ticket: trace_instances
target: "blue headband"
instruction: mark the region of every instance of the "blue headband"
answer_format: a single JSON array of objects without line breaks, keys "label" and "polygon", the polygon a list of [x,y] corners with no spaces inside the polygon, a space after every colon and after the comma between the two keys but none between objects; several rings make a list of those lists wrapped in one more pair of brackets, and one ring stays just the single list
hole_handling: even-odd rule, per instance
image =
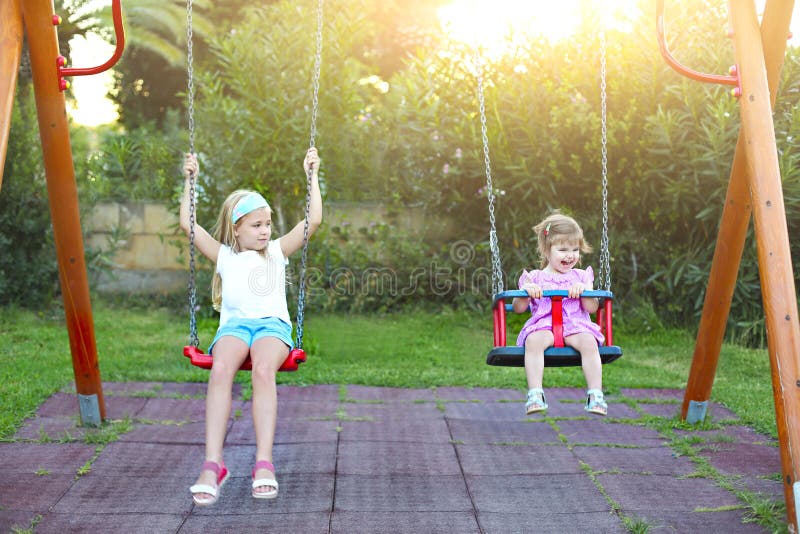
[{"label": "blue headband", "polygon": [[232,211],[231,221],[234,224],[244,216],[253,211],[260,208],[269,208],[267,201],[258,193],[253,192],[247,194],[237,202]]}]

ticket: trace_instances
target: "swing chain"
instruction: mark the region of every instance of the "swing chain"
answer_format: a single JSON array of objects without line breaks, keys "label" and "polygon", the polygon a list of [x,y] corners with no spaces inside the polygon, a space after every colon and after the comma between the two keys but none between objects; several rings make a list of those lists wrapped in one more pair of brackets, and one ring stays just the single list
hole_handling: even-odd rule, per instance
[{"label": "swing chain", "polygon": [[194,91],[193,68],[193,32],[192,9],[193,9],[192,0],[187,0],[187,72],[188,76],[187,87],[187,104],[189,140],[189,147],[190,153],[194,153],[194,137],[195,133],[194,114]]},{"label": "swing chain", "polygon": [[602,229],[600,263],[600,278],[605,290],[610,292],[611,282],[610,261],[608,227],[608,168],[607,133],[607,106],[606,63],[606,40],[605,31],[601,29],[600,34],[600,44],[601,78],[600,82],[601,96],[601,157],[602,179]]},{"label": "swing chain", "polygon": [[312,106],[310,132],[310,147],[314,147],[317,130],[316,122],[319,103],[318,97],[321,66],[322,42],[323,16],[323,0],[318,0],[317,9],[316,47],[315,55],[314,68],[312,79]]},{"label": "swing chain", "polygon": [[[195,189],[196,177],[192,171],[189,176],[189,193],[190,197],[189,212],[189,223],[190,227],[189,238],[189,251],[190,255],[189,270],[189,283],[188,287],[189,297],[190,332],[190,345],[196,347],[200,344],[197,330],[196,309],[197,305],[196,288],[196,266],[195,233],[196,207]],[[189,152],[194,154],[194,136],[195,132],[194,115],[194,91],[193,68],[193,45],[192,0],[187,0],[187,72],[188,76],[187,87],[187,106],[189,141]]]},{"label": "swing chain", "polygon": [[190,189],[189,193],[191,197],[189,213],[190,229],[189,241],[190,261],[189,291],[190,323],[190,344],[195,347],[199,345],[196,316],[196,310],[197,304],[195,275],[196,271],[196,257],[194,239],[195,241],[195,177],[194,173],[190,173]]},{"label": "swing chain", "polygon": [[489,241],[492,260],[492,290],[494,294],[502,293],[504,289],[501,260],[496,229],[495,206],[495,197],[491,172],[491,163],[490,159],[487,123],[486,117],[482,62],[479,48],[477,46],[474,58],[477,81],[477,94],[479,105],[483,151],[486,177],[486,187],[489,209],[489,218],[490,224]]},{"label": "swing chain", "polygon": [[[312,177],[314,170],[310,168],[306,176],[307,180],[303,241],[298,292],[298,302],[296,324],[296,348],[302,349],[303,336],[304,310],[305,306],[307,257],[309,234],[309,220],[311,197]],[[323,0],[318,0],[317,10],[316,48],[312,84],[312,104],[310,134],[310,147],[315,147],[316,129],[316,123],[319,104],[318,94],[321,65],[323,17]]]}]

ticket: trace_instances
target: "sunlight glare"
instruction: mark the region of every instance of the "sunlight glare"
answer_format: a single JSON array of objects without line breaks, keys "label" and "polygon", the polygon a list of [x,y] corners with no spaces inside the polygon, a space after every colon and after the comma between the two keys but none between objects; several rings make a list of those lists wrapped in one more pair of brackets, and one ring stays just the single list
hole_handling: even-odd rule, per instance
[{"label": "sunlight glare", "polygon": [[[94,127],[115,122],[118,117],[118,112],[114,103],[106,96],[113,83],[113,76],[110,70],[99,74],[87,76],[70,77],[71,90],[75,98],[74,103],[69,104],[68,112],[73,121],[86,127]],[[70,42],[72,53],[72,67],[87,67],[102,64],[113,54],[114,47],[95,34],[88,34],[86,38],[75,37]]]},{"label": "sunlight glare", "polygon": [[[452,39],[483,48],[488,57],[497,57],[502,55],[526,36],[540,36],[552,42],[574,37],[581,22],[581,6],[586,4],[581,0],[454,0],[438,10],[439,20]],[[607,18],[602,23],[608,28],[613,28],[623,31],[631,31],[628,22],[637,6],[635,0],[605,0],[602,15]]]},{"label": "sunlight glare", "polygon": [[439,9],[439,17],[444,28],[454,40],[480,46],[491,56],[501,55],[509,42],[513,42],[521,31],[531,34],[540,34],[551,40],[563,39],[572,33],[577,22],[576,2],[541,3],[522,0],[497,0],[493,1],[467,0],[457,0]]},{"label": "sunlight glare", "polygon": [[[794,46],[800,45],[800,17],[799,8],[795,6],[793,9],[792,16],[790,23],[790,30],[791,36],[788,42],[789,45]],[[760,21],[763,17],[766,0],[755,0],[755,4],[758,16]]]}]

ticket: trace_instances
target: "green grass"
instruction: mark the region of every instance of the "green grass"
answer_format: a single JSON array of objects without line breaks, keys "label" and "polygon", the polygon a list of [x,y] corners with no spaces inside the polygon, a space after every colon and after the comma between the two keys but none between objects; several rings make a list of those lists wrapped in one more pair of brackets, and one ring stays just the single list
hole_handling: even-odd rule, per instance
[{"label": "green grass", "polygon": [[[424,388],[442,386],[502,387],[520,389],[520,400],[526,385],[522,368],[498,368],[485,365],[485,356],[491,345],[491,318],[488,311],[484,314],[448,311],[440,313],[416,312],[388,315],[349,315],[311,314],[306,322],[305,348],[310,358],[297,373],[280,373],[279,383],[304,385],[322,383]],[[0,309],[0,334],[5,352],[0,367],[0,439],[8,439],[18,427],[49,395],[74,382],[68,338],[62,312],[57,309],[48,314],[12,309]],[[191,367],[182,354],[188,331],[188,318],[163,308],[146,311],[116,308],[99,302],[93,310],[101,376],[104,381],[206,381],[207,371]],[[623,388],[685,388],[694,347],[694,338],[682,331],[661,331],[650,334],[617,332],[615,342],[623,347],[624,357],[604,369],[604,388],[613,393]],[[749,425],[775,438],[776,434],[768,352],[727,345],[723,346],[712,398],[736,412]],[[545,387],[586,387],[580,368],[548,368],[545,373]],[[216,329],[216,320],[200,321],[200,343],[206,347]],[[249,375],[241,373],[237,380],[246,384]]]}]

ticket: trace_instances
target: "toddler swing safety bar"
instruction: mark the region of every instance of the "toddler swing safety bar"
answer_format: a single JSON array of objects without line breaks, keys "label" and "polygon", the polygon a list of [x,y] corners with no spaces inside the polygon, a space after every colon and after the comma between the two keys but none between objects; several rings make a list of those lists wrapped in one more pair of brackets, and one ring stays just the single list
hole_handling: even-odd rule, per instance
[{"label": "toddler swing safety bar", "polygon": [[[497,366],[524,367],[525,348],[518,346],[506,346],[506,313],[513,310],[511,304],[507,303],[508,299],[529,297],[526,291],[519,290],[510,290],[495,294],[493,308],[494,330],[494,348],[487,354],[487,364]],[[565,346],[563,332],[562,300],[568,296],[568,290],[544,290],[543,297],[552,299],[552,329],[554,337],[554,345],[544,351],[545,367],[577,366],[581,364],[581,356],[575,349]],[[581,297],[601,299],[596,316],[596,320],[605,338],[605,344],[599,347],[602,364],[610,363],[622,356],[622,348],[613,345],[612,310],[613,295],[611,291],[601,290],[592,290],[582,292]]]}]

